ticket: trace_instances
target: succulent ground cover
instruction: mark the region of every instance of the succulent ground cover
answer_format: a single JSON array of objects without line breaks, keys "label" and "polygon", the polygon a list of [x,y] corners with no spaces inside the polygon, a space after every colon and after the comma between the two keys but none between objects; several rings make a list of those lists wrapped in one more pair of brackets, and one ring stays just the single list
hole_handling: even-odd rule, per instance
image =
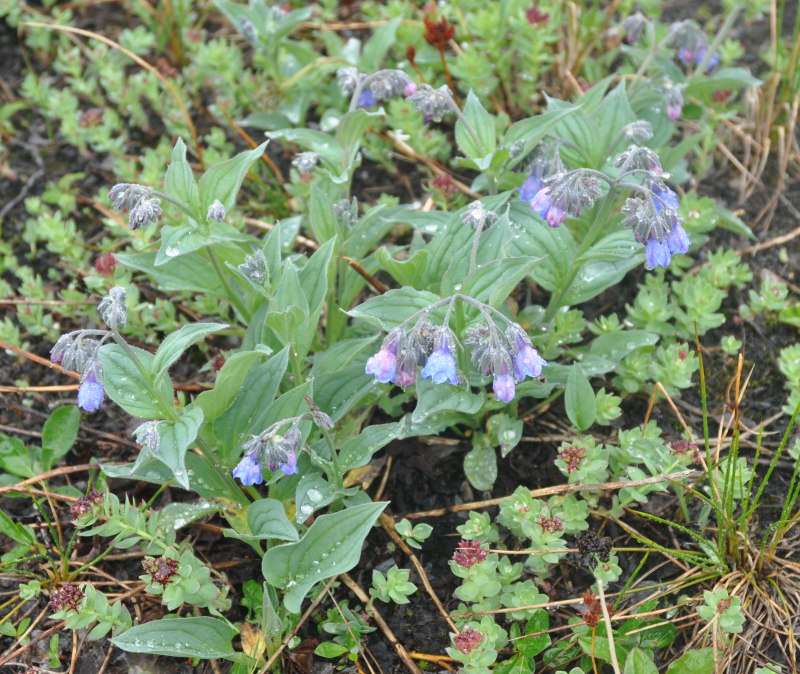
[{"label": "succulent ground cover", "polygon": [[660,3],[656,2],[334,2],[78,0],[32,4],[0,1],[0,343],[3,367],[0,414],[0,669],[24,672],[406,672],[792,672],[798,669],[800,440],[794,422],[800,408],[798,146],[800,20],[791,2]]}]

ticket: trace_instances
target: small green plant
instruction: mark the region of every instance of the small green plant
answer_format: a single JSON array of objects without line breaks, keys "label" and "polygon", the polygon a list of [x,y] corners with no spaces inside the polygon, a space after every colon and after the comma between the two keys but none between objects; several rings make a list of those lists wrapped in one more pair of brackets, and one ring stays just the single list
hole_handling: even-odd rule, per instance
[{"label": "small green plant", "polygon": [[409,602],[409,596],[416,592],[417,588],[413,583],[409,581],[410,571],[393,566],[389,568],[385,577],[379,570],[373,570],[372,585],[370,588],[370,596],[383,602],[393,602],[397,604],[405,604]]}]

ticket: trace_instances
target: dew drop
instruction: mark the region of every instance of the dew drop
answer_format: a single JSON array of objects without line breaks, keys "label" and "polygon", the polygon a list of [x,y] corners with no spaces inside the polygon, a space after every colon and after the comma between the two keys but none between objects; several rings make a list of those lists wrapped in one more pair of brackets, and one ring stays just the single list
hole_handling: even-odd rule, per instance
[{"label": "dew drop", "polygon": [[180,255],[180,251],[177,247],[173,246],[171,246],[166,249],[165,254],[166,256],[171,258]]}]

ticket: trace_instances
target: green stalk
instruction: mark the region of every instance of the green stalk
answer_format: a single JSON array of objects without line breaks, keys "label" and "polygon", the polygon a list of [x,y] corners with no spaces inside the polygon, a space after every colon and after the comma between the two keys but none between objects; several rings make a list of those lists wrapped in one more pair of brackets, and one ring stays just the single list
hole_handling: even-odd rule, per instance
[{"label": "green stalk", "polygon": [[226,292],[227,298],[230,303],[239,314],[245,323],[249,323],[252,316],[233,289],[230,283],[228,276],[223,269],[216,252],[212,247],[207,247],[202,250],[204,250]]},{"label": "green stalk", "polygon": [[545,324],[551,321],[556,313],[561,307],[563,299],[574,281],[581,266],[581,257],[599,237],[603,230],[616,193],[616,186],[612,185],[600,205],[596,208],[592,222],[572,262],[569,273],[565,281],[561,286],[551,297],[543,319]]}]

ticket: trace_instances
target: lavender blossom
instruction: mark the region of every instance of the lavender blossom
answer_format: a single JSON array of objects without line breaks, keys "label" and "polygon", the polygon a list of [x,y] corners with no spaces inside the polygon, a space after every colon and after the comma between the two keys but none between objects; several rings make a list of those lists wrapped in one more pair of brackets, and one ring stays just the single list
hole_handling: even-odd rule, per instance
[{"label": "lavender blossom", "polygon": [[446,327],[436,328],[434,339],[434,348],[420,374],[423,378],[432,380],[436,384],[447,382],[454,385],[459,383],[456,371],[456,364],[453,352],[455,341],[452,331]]},{"label": "lavender blossom", "polygon": [[548,187],[543,187],[533,198],[530,203],[531,209],[543,218],[550,227],[558,227],[565,221],[568,214],[560,203],[555,203]]},{"label": "lavender blossom", "polygon": [[504,354],[497,358],[497,362],[492,366],[493,380],[493,391],[497,399],[506,403],[510,403],[513,399],[515,395],[516,389],[514,378],[511,373],[511,368],[508,357]]},{"label": "lavender blossom", "polygon": [[625,225],[633,228],[635,240],[645,245],[646,267],[650,269],[660,266],[667,267],[673,255],[689,252],[690,240],[683,226],[678,212],[679,206],[677,195],[669,188],[659,182],[653,182],[647,188],[642,198],[630,197],[621,210],[627,216],[623,221]]},{"label": "lavender blossom", "polygon": [[543,368],[547,363],[531,345],[529,337],[519,325],[509,326],[506,332],[506,338],[510,346],[515,377],[517,381],[521,381],[528,377],[534,378],[540,376]]},{"label": "lavender blossom", "polygon": [[664,97],[664,102],[666,106],[666,116],[671,121],[677,121],[681,116],[684,100],[680,88],[672,83],[668,83],[663,89]]},{"label": "lavender blossom", "polygon": [[397,368],[397,348],[402,334],[398,331],[391,331],[384,340],[381,349],[367,360],[365,370],[366,374],[370,374],[374,375],[377,381],[383,383],[387,383],[393,380],[396,374]]},{"label": "lavender blossom", "polygon": [[257,451],[253,451],[244,455],[244,456],[232,471],[233,477],[237,478],[245,485],[253,485],[263,483],[262,463]]},{"label": "lavender blossom", "polygon": [[357,106],[364,108],[370,108],[376,105],[378,101],[378,99],[372,90],[368,88],[364,88],[361,92],[358,99]]},{"label": "lavender blossom", "polygon": [[98,380],[94,368],[86,374],[81,383],[78,390],[78,406],[88,412],[94,412],[101,406],[105,395],[103,386]]}]

